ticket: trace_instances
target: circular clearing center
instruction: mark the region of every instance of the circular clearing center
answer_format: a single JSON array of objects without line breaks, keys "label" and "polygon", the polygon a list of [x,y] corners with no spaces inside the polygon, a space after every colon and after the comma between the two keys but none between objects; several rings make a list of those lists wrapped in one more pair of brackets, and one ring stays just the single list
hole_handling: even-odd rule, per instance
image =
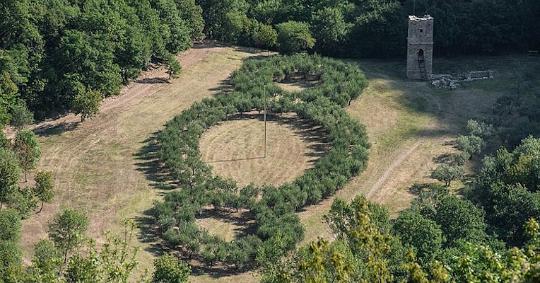
[{"label": "circular clearing center", "polygon": [[215,174],[235,180],[239,186],[245,186],[252,183],[257,186],[268,185],[278,186],[292,181],[303,174],[305,170],[311,168],[319,157],[323,155],[329,147],[324,138],[324,132],[309,121],[300,119],[294,114],[287,114],[280,117],[271,116],[267,122],[267,148],[265,157],[264,142],[264,122],[257,113],[248,113],[242,118],[226,121],[206,131],[200,140],[200,149],[202,160],[211,165]]}]

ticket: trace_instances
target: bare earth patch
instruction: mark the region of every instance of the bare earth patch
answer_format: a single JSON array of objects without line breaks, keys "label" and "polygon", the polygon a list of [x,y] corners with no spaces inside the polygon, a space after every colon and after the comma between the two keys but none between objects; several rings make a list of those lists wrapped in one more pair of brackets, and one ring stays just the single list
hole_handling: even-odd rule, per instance
[{"label": "bare earth patch", "polygon": [[245,186],[251,183],[258,186],[267,184],[276,186],[292,181],[303,174],[305,170],[311,168],[319,156],[324,153],[327,146],[324,142],[324,138],[306,121],[299,120],[295,114],[287,114],[281,118],[273,116],[267,123],[267,150],[265,158],[264,143],[264,123],[261,116],[250,112],[250,118],[226,121],[208,130],[202,137],[200,141],[200,149],[203,160],[211,165],[215,174],[235,180],[241,186]]},{"label": "bare earth patch", "polygon": [[239,236],[249,231],[249,230],[255,222],[244,214],[249,213],[247,210],[225,210],[215,209],[212,207],[207,207],[196,221],[197,226],[202,230],[206,231],[210,234],[218,237],[225,241],[231,241],[235,239]]},{"label": "bare earth patch", "polygon": [[300,92],[308,88],[316,86],[319,82],[315,81],[298,81],[294,82],[276,82],[275,84],[277,85],[286,91],[293,93],[298,92]]}]

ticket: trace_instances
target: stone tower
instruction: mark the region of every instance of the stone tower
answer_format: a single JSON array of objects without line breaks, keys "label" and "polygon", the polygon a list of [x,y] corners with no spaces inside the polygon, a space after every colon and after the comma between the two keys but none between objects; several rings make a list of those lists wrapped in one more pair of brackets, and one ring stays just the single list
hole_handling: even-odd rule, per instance
[{"label": "stone tower", "polygon": [[408,35],[407,69],[407,76],[409,79],[420,80],[426,80],[430,79],[432,74],[433,52],[433,28],[434,18],[426,14],[424,17],[409,16]]}]

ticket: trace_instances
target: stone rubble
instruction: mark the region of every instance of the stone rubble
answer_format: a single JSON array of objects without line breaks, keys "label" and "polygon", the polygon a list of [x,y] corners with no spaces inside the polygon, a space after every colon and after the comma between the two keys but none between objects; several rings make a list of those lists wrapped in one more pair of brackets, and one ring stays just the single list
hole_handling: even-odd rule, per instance
[{"label": "stone rubble", "polygon": [[443,89],[449,89],[453,90],[459,88],[462,82],[467,82],[479,80],[494,79],[494,71],[490,70],[486,70],[484,71],[472,71],[458,74],[454,75],[448,74],[435,74],[431,76],[431,85],[436,88]]}]

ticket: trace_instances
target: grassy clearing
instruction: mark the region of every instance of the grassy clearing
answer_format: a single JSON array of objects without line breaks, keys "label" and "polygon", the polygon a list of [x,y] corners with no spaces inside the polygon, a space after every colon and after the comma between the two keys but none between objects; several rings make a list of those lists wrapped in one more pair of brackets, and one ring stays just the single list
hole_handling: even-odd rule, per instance
[{"label": "grassy clearing", "polygon": [[322,133],[313,132],[307,123],[298,119],[295,114],[288,114],[280,117],[270,116],[267,125],[267,151],[265,157],[264,140],[264,123],[256,112],[242,119],[227,121],[207,131],[200,140],[200,149],[203,160],[211,165],[215,174],[235,180],[242,187],[252,183],[257,186],[270,185],[278,186],[292,181],[303,174],[305,170],[312,167],[314,163],[324,152],[326,148],[323,137],[318,135]]}]

